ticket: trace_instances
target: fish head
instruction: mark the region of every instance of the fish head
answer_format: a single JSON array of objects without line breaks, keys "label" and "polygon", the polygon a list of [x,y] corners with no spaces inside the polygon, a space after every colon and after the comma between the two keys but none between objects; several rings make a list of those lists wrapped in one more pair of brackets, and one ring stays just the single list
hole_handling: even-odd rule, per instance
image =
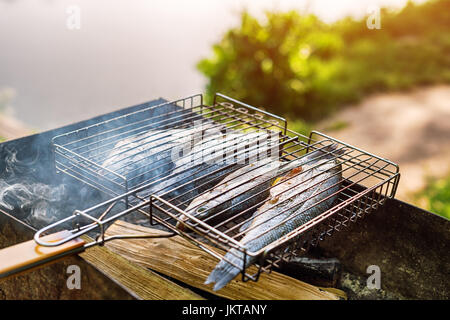
[{"label": "fish head", "polygon": [[[194,199],[186,209],[185,211],[189,214],[202,221],[211,216],[215,214],[217,210],[217,203],[212,198],[214,197],[211,192],[205,194]],[[186,231],[186,223],[191,219],[186,215],[182,214],[179,219],[175,227],[181,231]]]}]

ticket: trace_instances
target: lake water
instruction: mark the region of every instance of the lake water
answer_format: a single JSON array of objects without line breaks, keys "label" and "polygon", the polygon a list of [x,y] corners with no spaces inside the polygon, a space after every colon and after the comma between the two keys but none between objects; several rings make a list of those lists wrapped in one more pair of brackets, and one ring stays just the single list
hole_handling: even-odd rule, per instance
[{"label": "lake water", "polygon": [[[265,9],[285,10],[290,9],[308,10],[317,14],[326,21],[333,21],[346,15],[363,16],[370,5],[385,5],[402,6],[407,0],[342,0],[338,1],[278,0],[239,1],[215,0],[167,0],[161,1],[89,0],[77,1],[53,0],[0,0],[0,94],[14,93],[9,110],[20,120],[38,130],[49,129],[159,97],[174,99],[204,91],[206,80],[196,69],[196,62],[211,54],[211,45],[219,40],[228,29],[239,24],[239,12],[246,7],[254,14],[262,16]],[[70,30],[66,24],[70,14],[65,11],[72,5],[76,5],[80,10],[80,29]]]}]

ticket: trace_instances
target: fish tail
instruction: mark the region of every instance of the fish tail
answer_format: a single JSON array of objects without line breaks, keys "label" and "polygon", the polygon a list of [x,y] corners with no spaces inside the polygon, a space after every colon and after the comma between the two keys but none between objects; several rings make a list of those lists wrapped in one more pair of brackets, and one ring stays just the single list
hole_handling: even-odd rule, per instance
[{"label": "fish tail", "polygon": [[334,144],[329,145],[322,149],[324,153],[331,153],[336,156],[339,156],[343,154],[346,150],[345,148],[339,147],[340,146],[336,143],[332,143]]},{"label": "fish tail", "polygon": [[[214,270],[210,274],[205,282],[205,284],[215,283],[213,290],[216,291],[222,289],[226,285],[241,272],[241,269],[236,267],[224,260],[221,260],[216,266]],[[239,251],[231,249],[235,252],[230,252],[225,255],[225,258],[230,261],[237,265],[242,265],[242,258],[239,258]]]},{"label": "fish tail", "polygon": [[318,145],[315,147],[319,149],[312,152],[308,153],[308,157],[326,156],[324,157],[327,158],[334,158],[340,156],[346,152],[347,150],[346,148],[340,147],[336,142],[332,144],[324,146],[322,145]]}]

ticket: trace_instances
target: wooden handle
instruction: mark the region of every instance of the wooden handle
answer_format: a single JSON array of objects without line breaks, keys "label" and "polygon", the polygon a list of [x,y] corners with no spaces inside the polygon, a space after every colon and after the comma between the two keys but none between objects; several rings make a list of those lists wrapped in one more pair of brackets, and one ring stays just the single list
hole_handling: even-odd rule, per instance
[{"label": "wooden handle", "polygon": [[[79,238],[77,238],[61,245],[54,247],[46,247],[38,245],[34,240],[32,240],[17,244],[0,250],[0,279],[8,277],[14,274],[21,273],[27,270],[30,270],[48,263],[53,262],[64,256],[80,252],[84,250],[85,241]],[[72,233],[66,230],[42,237],[43,240],[50,242],[55,242],[67,237]]]}]

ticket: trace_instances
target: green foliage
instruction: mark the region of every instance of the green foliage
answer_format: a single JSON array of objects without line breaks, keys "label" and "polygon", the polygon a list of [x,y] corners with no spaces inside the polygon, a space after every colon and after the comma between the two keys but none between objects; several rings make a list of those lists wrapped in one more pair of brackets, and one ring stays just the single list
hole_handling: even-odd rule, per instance
[{"label": "green foliage", "polygon": [[300,117],[307,121],[319,120],[343,105],[355,102],[368,93],[380,91],[405,89],[418,85],[440,82],[450,82],[450,0],[437,0],[418,5],[408,3],[400,12],[393,12],[383,9],[381,13],[381,29],[368,30],[365,19],[356,21],[348,17],[333,24],[326,24],[313,15],[301,15],[297,12],[266,12],[266,22],[259,21],[246,12],[242,13],[241,25],[227,32],[221,41],[213,46],[213,57],[198,62],[198,69],[208,77],[207,94],[210,100],[214,92],[221,92],[278,114],[283,114],[293,118]]},{"label": "green foliage", "polygon": [[297,133],[299,133],[305,136],[309,136],[310,131],[311,133],[312,128],[310,124],[300,119],[287,119],[288,123],[288,129],[289,129]]},{"label": "green foliage", "polygon": [[450,175],[449,177],[436,181],[430,182],[426,188],[418,197],[424,202],[426,209],[450,219]]}]

